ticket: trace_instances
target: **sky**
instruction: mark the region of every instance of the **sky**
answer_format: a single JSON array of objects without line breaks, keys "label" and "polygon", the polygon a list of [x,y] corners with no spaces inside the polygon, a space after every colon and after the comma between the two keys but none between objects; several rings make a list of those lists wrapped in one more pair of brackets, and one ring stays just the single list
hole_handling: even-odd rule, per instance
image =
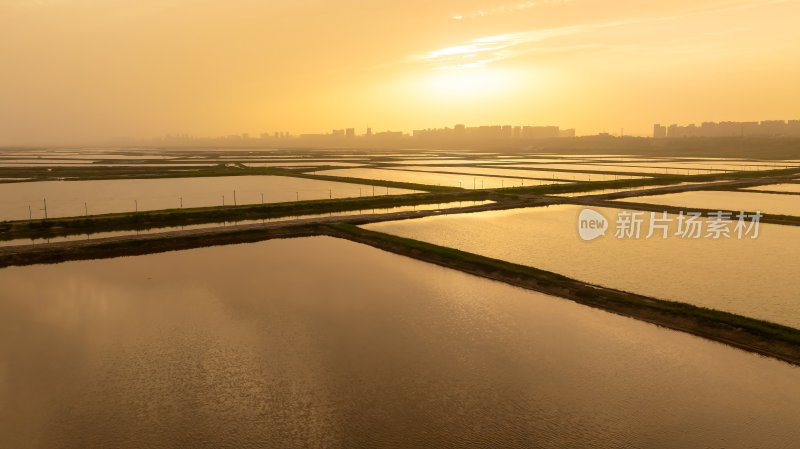
[{"label": "sky", "polygon": [[800,0],[515,0],[288,0],[0,0],[0,144],[71,144],[119,137],[144,138],[179,133],[199,136],[286,131],[294,133],[322,132],[345,127],[400,130],[465,125],[557,125],[585,135],[604,131],[648,136],[654,123],[681,124],[728,120],[800,119]]}]

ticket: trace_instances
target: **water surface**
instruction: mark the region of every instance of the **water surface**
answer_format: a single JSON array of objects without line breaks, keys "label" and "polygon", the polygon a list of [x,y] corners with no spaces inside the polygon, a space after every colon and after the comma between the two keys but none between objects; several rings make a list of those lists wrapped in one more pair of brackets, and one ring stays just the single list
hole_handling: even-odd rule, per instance
[{"label": "water surface", "polygon": [[413,183],[427,185],[454,187],[459,187],[467,189],[482,189],[525,186],[533,186],[557,183],[559,181],[495,177],[491,176],[483,176],[467,174],[445,173],[431,173],[423,171],[408,171],[393,169],[361,168],[343,169],[326,170],[320,174],[335,176]]},{"label": "water surface", "polygon": [[535,170],[525,170],[509,168],[464,167],[395,167],[399,169],[405,169],[417,171],[441,171],[460,174],[479,175],[505,176],[532,179],[538,179],[568,181],[600,181],[624,179],[632,179],[641,178],[641,176],[617,175],[557,171]]},{"label": "water surface", "polygon": [[44,217],[44,203],[46,199],[48,218],[99,214],[180,208],[182,200],[183,207],[202,207],[228,205],[258,204],[262,202],[268,203],[353,197],[377,195],[414,193],[415,191],[393,188],[368,186],[318,180],[276,176],[228,176],[224,177],[199,177],[80,181],[59,181],[8,183],[0,183],[0,220],[15,220]]},{"label": "water surface", "polygon": [[742,189],[745,190],[756,190],[777,192],[800,193],[800,183],[786,183],[784,184],[779,184],[765,185]]},{"label": "water surface", "polygon": [[452,215],[364,225],[369,229],[416,239],[550,271],[591,283],[659,298],[679,301],[740,314],[800,328],[800,298],[797,291],[797,275],[800,271],[800,227],[760,224],[758,239],[739,239],[681,238],[673,235],[678,225],[673,220],[666,240],[658,233],[647,240],[649,216],[645,214],[640,239],[619,239],[615,238],[617,209],[593,208],[601,213],[611,222],[606,236],[589,242],[581,240],[578,234],[578,215],[582,207],[571,204],[546,207]]},{"label": "water surface", "polygon": [[724,448],[792,447],[800,430],[800,368],[663,328],[347,242],[324,237],[209,248],[136,257],[0,269],[0,446],[18,449],[64,447],[87,448],[439,447],[563,448],[568,447]]},{"label": "water surface", "polygon": [[644,203],[679,207],[718,210],[760,212],[771,214],[800,216],[800,196],[786,195],[780,195],[743,191],[689,191],[678,193],[638,197],[619,200],[626,202]]}]

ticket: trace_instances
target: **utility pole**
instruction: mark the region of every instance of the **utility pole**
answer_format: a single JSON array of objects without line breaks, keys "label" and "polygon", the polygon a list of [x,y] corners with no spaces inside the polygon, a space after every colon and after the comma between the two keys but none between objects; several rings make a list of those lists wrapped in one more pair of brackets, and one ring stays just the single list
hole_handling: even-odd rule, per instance
[{"label": "utility pole", "polygon": [[183,199],[184,198],[180,197],[180,208],[183,208]]},{"label": "utility pole", "polygon": [[88,216],[88,206],[86,202],[84,203],[85,209],[85,216],[89,217]]},{"label": "utility pole", "polygon": [[263,206],[264,202],[264,195],[265,194],[261,193],[261,203]]},{"label": "utility pole", "polygon": [[29,220],[32,220],[32,210],[30,204],[28,205],[29,213]]},{"label": "utility pole", "polygon": [[329,189],[329,199],[332,199],[332,190]]},{"label": "utility pole", "polygon": [[138,199],[135,199],[135,212],[138,212]]},{"label": "utility pole", "polygon": [[234,206],[238,206],[237,205],[236,190],[233,190],[233,198]]},{"label": "utility pole", "polygon": [[299,192],[296,192],[296,200],[299,201]]},{"label": "utility pole", "polygon": [[48,218],[47,207],[46,199],[47,198],[43,199],[43,207],[45,219],[47,219]]}]

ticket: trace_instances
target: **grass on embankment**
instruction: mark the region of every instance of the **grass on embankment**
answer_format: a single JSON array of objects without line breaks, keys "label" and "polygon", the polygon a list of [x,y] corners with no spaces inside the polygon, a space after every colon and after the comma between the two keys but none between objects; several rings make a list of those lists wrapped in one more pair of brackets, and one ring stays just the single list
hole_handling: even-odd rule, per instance
[{"label": "grass on embankment", "polygon": [[493,196],[491,192],[483,191],[461,191],[457,193],[433,193],[305,201],[234,206],[174,209],[98,215],[82,217],[53,218],[45,220],[27,220],[0,222],[0,240],[8,240],[22,238],[43,238],[100,232],[144,230],[153,228],[242,221],[305,215],[345,212],[402,206],[434,204],[458,201],[476,201],[489,199]]},{"label": "grass on embankment", "polygon": [[368,185],[380,185],[386,187],[433,191],[434,193],[277,203],[272,204],[176,209],[38,220],[25,220],[9,222],[0,222],[0,240],[23,238],[42,238],[111,231],[141,230],[163,227],[226,222],[372,209],[407,205],[490,199],[497,200],[516,200],[528,198],[532,195],[585,192],[610,189],[663,186],[685,182],[704,182],[783,175],[787,172],[800,172],[796,169],[702,175],[676,175],[652,178],[566,183],[524,187],[511,187],[500,189],[472,190],[363,179],[304,174],[288,170],[268,168],[264,169],[244,170],[228,167],[219,167],[212,170],[195,170],[182,176],[276,175]]},{"label": "grass on embankment", "polygon": [[575,301],[584,304],[730,344],[745,349],[800,364],[800,330],[781,325],[721,311],[700,307],[685,303],[657,299],[622,291],[590,285],[555,273],[415,240],[367,230],[347,224],[325,225],[328,235],[340,237],[418,259]]},{"label": "grass on embankment", "polygon": [[314,225],[297,225],[273,229],[259,228],[261,229],[203,230],[173,234],[150,234],[139,236],[115,237],[99,240],[65,242],[25,247],[25,251],[17,251],[10,247],[0,247],[0,268],[41,264],[52,264],[70,261],[103,259],[128,256],[142,255],[230,244],[252,243],[277,238],[292,238],[318,235],[318,227]]}]

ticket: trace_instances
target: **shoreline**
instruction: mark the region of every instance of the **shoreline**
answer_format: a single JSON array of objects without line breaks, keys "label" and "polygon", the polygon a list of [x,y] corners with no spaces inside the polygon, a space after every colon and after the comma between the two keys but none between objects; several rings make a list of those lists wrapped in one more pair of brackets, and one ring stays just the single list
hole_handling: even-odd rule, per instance
[{"label": "shoreline", "polygon": [[169,232],[136,236],[124,236],[85,241],[70,241],[37,246],[33,245],[0,248],[0,268],[141,255],[222,245],[249,243],[279,238],[322,236],[341,238],[418,260],[572,301],[598,309],[680,331],[800,366],[800,330],[731,313],[694,306],[690,304],[663,300],[598,286],[546,271],[418,241],[358,228],[356,223],[415,218],[438,214],[434,211],[411,211],[406,212],[365,216],[333,217]]}]

